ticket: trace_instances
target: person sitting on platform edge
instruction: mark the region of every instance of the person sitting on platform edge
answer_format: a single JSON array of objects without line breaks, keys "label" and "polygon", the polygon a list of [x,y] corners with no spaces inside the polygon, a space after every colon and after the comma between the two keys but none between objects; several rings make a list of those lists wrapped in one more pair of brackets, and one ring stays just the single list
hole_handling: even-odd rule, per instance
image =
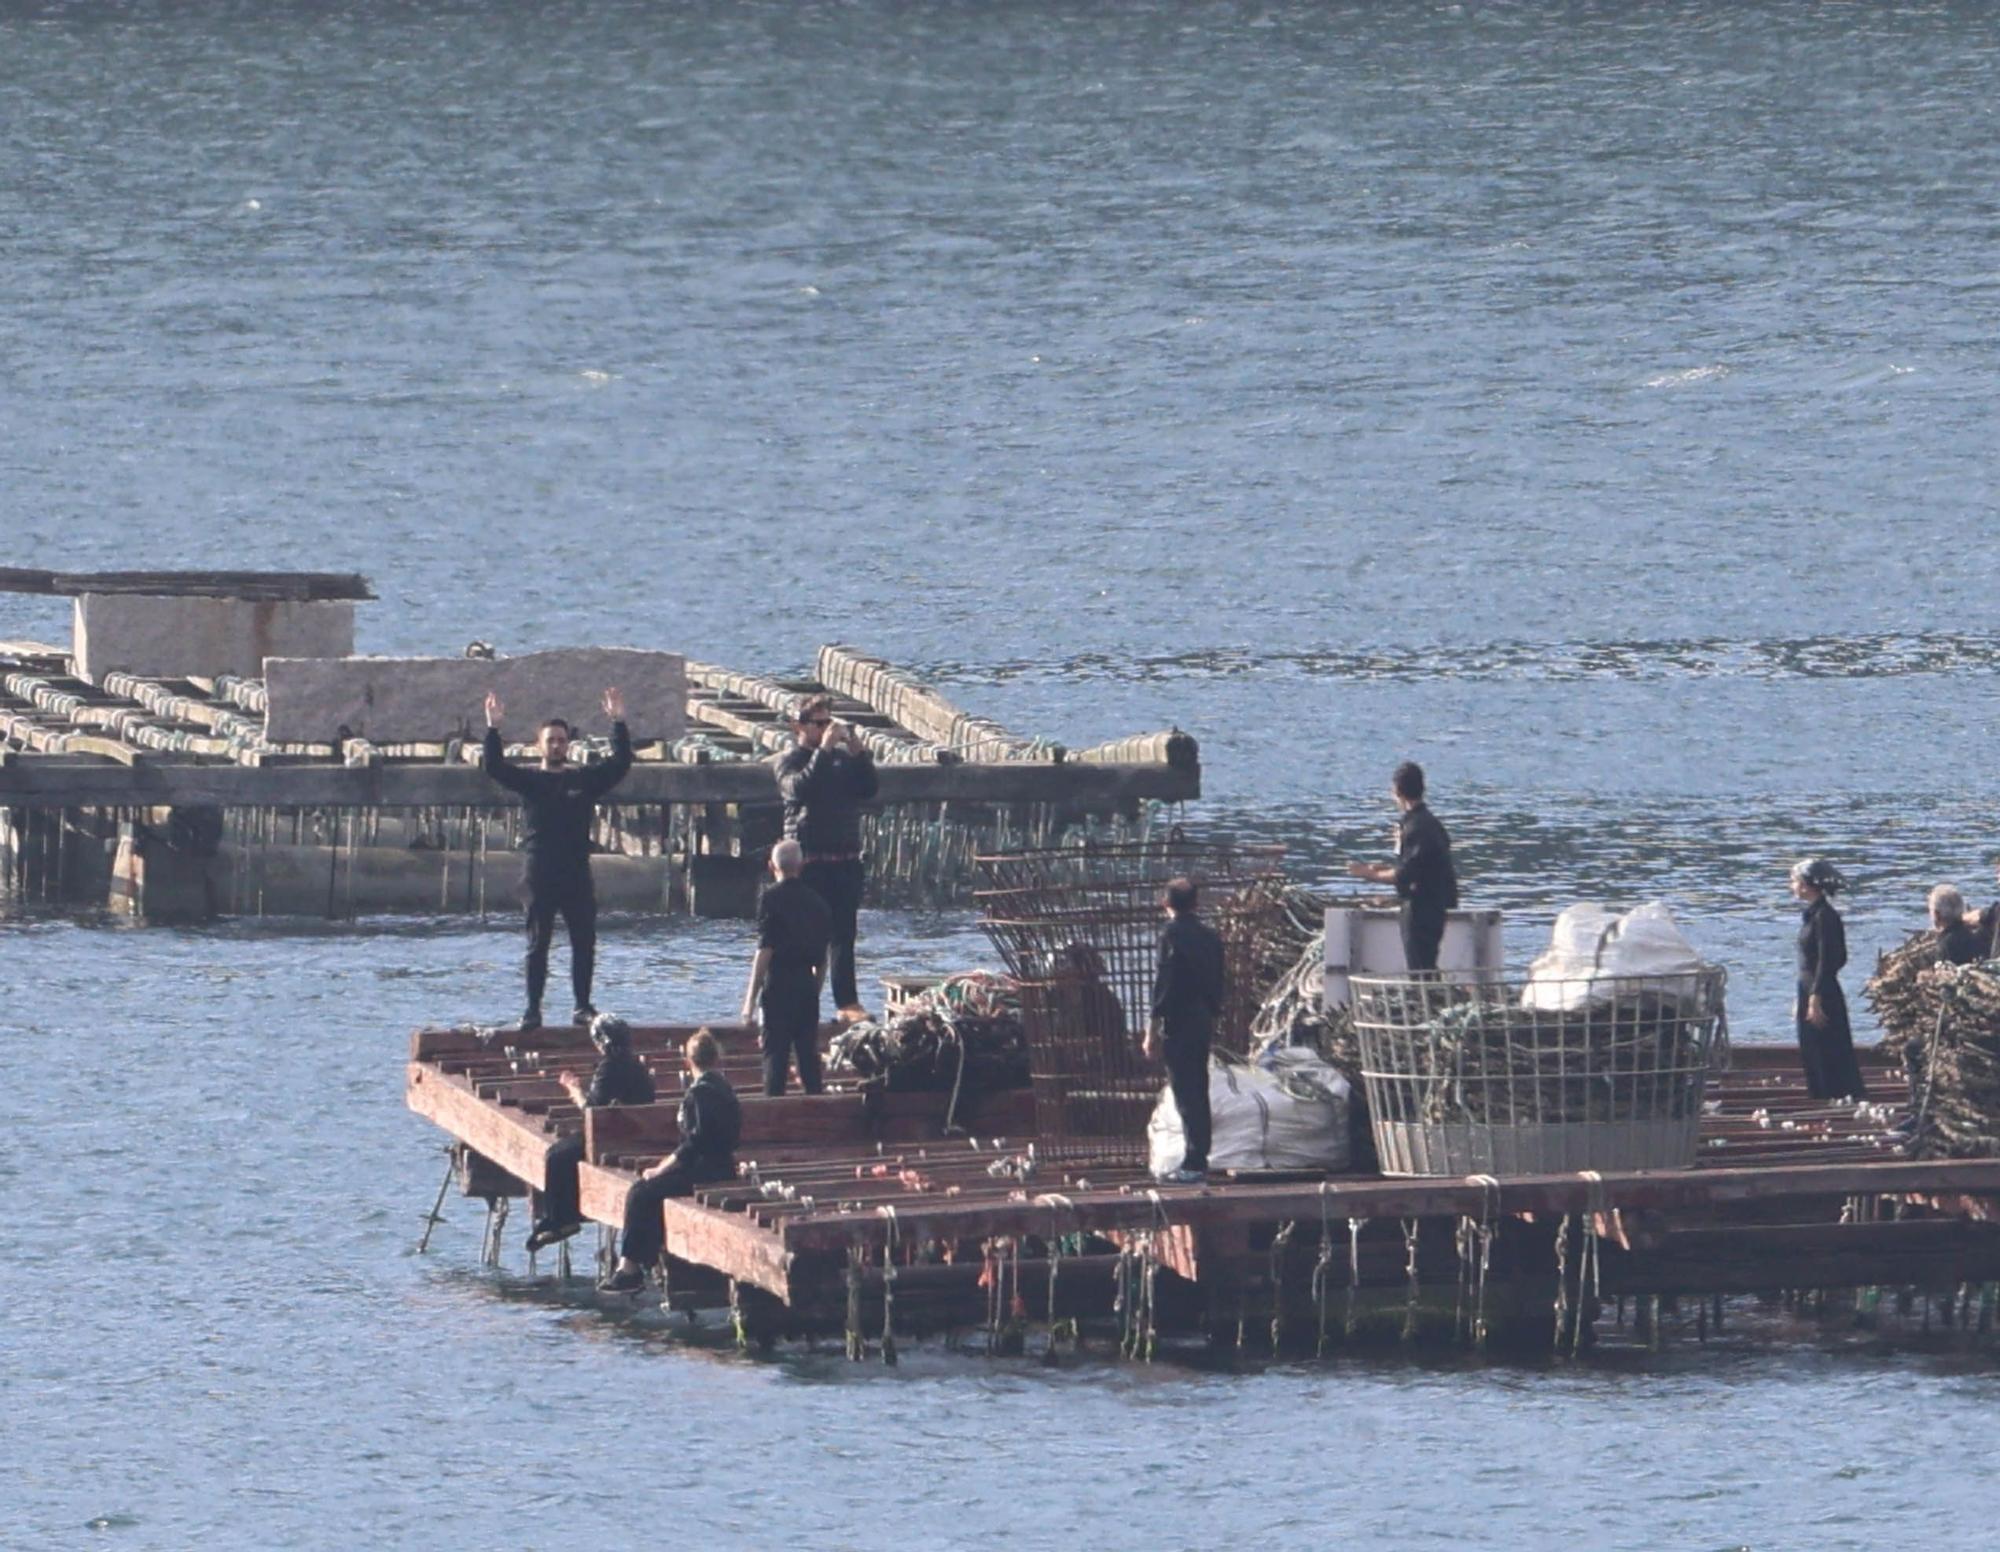
[{"label": "person sitting on platform edge", "polygon": [[831,697],[822,693],[802,700],[793,721],[797,746],[780,757],[775,770],[783,805],[784,837],[798,842],[804,853],[803,881],[828,905],[832,920],[828,970],[834,1002],[842,1018],[851,1022],[866,1016],[859,1002],[854,953],[865,874],[861,845],[859,805],[876,796],[879,784],[873,757],[856,732],[833,718]]},{"label": "person sitting on platform edge", "polygon": [[614,687],[604,691],[603,708],[612,721],[613,753],[602,765],[574,766],[567,761],[573,730],[561,717],[544,722],[539,732],[540,769],[526,769],[506,761],[499,725],[505,709],[498,695],[489,691],[485,699],[486,731],[480,765],[487,777],[521,797],[524,812],[523,827],[527,1005],[518,1027],[524,1032],[540,1028],[550,946],[556,917],[562,915],[570,942],[575,1024],[588,1025],[596,1011],[591,1002],[596,942],[596,903],[590,865],[590,829],[597,803],[626,776],[634,760],[621,692]]},{"label": "person sitting on platform edge", "polygon": [[685,1044],[685,1062],[690,1079],[678,1108],[679,1144],[671,1155],[645,1173],[628,1189],[623,1210],[623,1232],[617,1269],[599,1285],[601,1291],[627,1293],[643,1289],[648,1269],[657,1264],[664,1249],[663,1201],[689,1195],[698,1186],[735,1177],[735,1152],[741,1133],[741,1107],[734,1090],[718,1068],[721,1048],[711,1030],[698,1029]]},{"label": "person sitting on platform edge", "polygon": [[1209,1047],[1227,995],[1224,947],[1218,934],[1197,916],[1198,887],[1187,878],[1175,878],[1167,886],[1161,903],[1169,919],[1160,936],[1149,1026],[1141,1047],[1148,1060],[1164,1058],[1185,1141],[1182,1165],[1163,1178],[1176,1184],[1205,1181],[1212,1133],[1209,1087]]},{"label": "person sitting on platform edge", "polygon": [[[587,1088],[575,1071],[564,1071],[558,1078],[573,1104],[585,1109],[617,1105],[650,1105],[656,1101],[656,1089],[650,1072],[632,1049],[631,1029],[624,1019],[610,1013],[600,1013],[591,1021],[590,1036],[601,1056]],[[534,1223],[525,1248],[532,1253],[573,1236],[582,1228],[577,1171],[586,1147],[581,1123],[576,1131],[550,1145],[545,1156],[545,1185],[534,1201]]]},{"label": "person sitting on platform edge", "polygon": [[1393,884],[1401,901],[1401,932],[1407,969],[1413,972],[1435,972],[1448,914],[1459,905],[1459,890],[1448,833],[1425,804],[1425,774],[1415,762],[1404,761],[1392,773],[1392,794],[1399,812],[1396,863],[1352,863],[1349,867],[1350,876],[1378,883]]},{"label": "person sitting on platform edge", "polygon": [[821,1059],[818,1047],[821,984],[831,931],[831,915],[825,902],[800,877],[805,858],[798,842],[787,839],[774,845],[769,863],[775,880],[760,894],[757,907],[758,945],[742,1007],[742,1021],[747,1025],[761,1009],[764,1092],[769,1097],[785,1093],[787,1067],[795,1060],[803,1092],[815,1096],[823,1091]]}]

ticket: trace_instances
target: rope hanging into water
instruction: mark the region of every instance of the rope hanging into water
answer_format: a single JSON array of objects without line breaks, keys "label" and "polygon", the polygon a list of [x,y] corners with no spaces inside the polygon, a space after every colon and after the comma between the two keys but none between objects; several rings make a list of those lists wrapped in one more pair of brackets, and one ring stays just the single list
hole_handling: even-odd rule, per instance
[{"label": "rope hanging into water", "polygon": [[897,1271],[895,1260],[898,1241],[898,1224],[897,1211],[893,1204],[883,1204],[878,1210],[886,1218],[887,1228],[883,1261],[883,1303],[882,1360],[885,1366],[896,1366],[898,1358],[893,1328],[894,1290]]}]

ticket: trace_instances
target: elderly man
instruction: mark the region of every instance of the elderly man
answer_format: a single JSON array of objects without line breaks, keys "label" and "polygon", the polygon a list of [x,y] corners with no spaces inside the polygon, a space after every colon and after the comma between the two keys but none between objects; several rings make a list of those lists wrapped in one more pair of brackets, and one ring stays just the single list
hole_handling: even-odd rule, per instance
[{"label": "elderly man", "polygon": [[574,731],[562,718],[552,718],[539,729],[540,768],[531,770],[507,762],[499,726],[505,710],[497,693],[485,697],[486,732],[480,765],[488,778],[522,798],[523,827],[527,1005],[518,1027],[525,1032],[540,1028],[549,954],[556,917],[563,917],[570,944],[575,1023],[588,1026],[596,1012],[591,1001],[595,959],[596,905],[590,865],[590,829],[597,803],[626,776],[634,760],[621,692],[611,687],[604,692],[603,709],[612,722],[613,754],[609,760],[593,766],[574,766],[567,758]]},{"label": "elderly man", "polygon": [[834,1001],[843,1018],[852,1021],[865,1016],[859,1000],[855,962],[858,916],[865,876],[860,837],[860,805],[877,795],[878,779],[873,758],[856,731],[834,719],[832,697],[822,694],[803,699],[793,720],[796,746],[779,758],[776,768],[785,837],[798,842],[803,852],[802,880],[827,904],[833,921],[828,963]]},{"label": "elderly man", "polygon": [[679,1143],[673,1153],[645,1173],[628,1189],[623,1211],[623,1231],[618,1268],[598,1286],[605,1292],[636,1292],[644,1287],[647,1270],[658,1263],[664,1247],[663,1201],[690,1195],[698,1185],[735,1177],[735,1151],[741,1132],[741,1106],[732,1087],[719,1069],[720,1047],[711,1030],[697,1030],[685,1044],[685,1061],[689,1080],[678,1110]]},{"label": "elderly man", "polygon": [[818,1041],[821,985],[833,921],[826,902],[801,878],[805,854],[797,841],[786,839],[774,846],[769,864],[775,881],[761,893],[757,907],[758,945],[741,1011],[746,1025],[761,1010],[764,1093],[770,1097],[784,1094],[788,1067],[795,1060],[801,1085],[808,1096],[822,1093],[823,1081]]}]

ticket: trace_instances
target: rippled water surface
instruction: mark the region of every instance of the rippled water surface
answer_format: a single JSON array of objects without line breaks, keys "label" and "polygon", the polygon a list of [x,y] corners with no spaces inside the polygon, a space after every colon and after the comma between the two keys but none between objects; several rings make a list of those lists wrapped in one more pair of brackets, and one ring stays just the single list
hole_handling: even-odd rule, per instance
[{"label": "rippled water surface", "polygon": [[[1989,898],[1995,803],[1995,306],[2000,303],[2000,17],[1985,5],[1049,5],[94,6],[0,2],[0,452],[7,565],[308,565],[373,575],[363,646],[384,652],[624,641],[783,670],[840,637],[926,670],[979,710],[1074,743],[1178,722],[1203,740],[1207,824],[1286,843],[1312,878],[1385,835],[1384,774],[1406,754],[1428,766],[1477,902],[1506,906],[1519,951],[1569,899],[1666,897],[1730,973],[1739,1035],[1780,1038],[1789,970],[1783,863],[1825,850],[1852,876],[1850,987],[1942,878]],[[459,1205],[429,1259],[408,1254],[442,1165],[437,1136],[400,1109],[402,1048],[412,1024],[512,1011],[516,944],[502,927],[122,931],[46,919],[0,923],[0,1166],[11,1230],[0,1243],[0,1544],[285,1547],[689,1544],[1826,1548],[1983,1545],[1994,1369],[1943,1347],[1887,1355],[1781,1329],[1572,1368],[1336,1364],[1243,1371],[1008,1365],[921,1350],[893,1374],[806,1352],[764,1362],[476,1269],[477,1222]],[[605,1002],[718,1013],[741,985],[741,939],[726,925],[623,922],[607,937]],[[868,920],[870,963],[937,970],[989,958],[969,916],[895,910]],[[60,611],[0,595],[0,637],[58,634]]]}]

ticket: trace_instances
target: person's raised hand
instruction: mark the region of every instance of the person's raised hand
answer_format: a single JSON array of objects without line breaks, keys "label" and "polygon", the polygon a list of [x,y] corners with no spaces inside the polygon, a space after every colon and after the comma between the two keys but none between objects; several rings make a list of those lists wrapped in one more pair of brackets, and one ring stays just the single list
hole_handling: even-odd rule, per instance
[{"label": "person's raised hand", "polygon": [[614,722],[623,721],[625,717],[625,703],[621,692],[616,686],[607,688],[604,692],[602,702],[605,713]]},{"label": "person's raised hand", "polygon": [[497,693],[489,690],[485,696],[484,709],[486,723],[489,728],[497,728],[501,723],[504,713],[504,704]]}]

